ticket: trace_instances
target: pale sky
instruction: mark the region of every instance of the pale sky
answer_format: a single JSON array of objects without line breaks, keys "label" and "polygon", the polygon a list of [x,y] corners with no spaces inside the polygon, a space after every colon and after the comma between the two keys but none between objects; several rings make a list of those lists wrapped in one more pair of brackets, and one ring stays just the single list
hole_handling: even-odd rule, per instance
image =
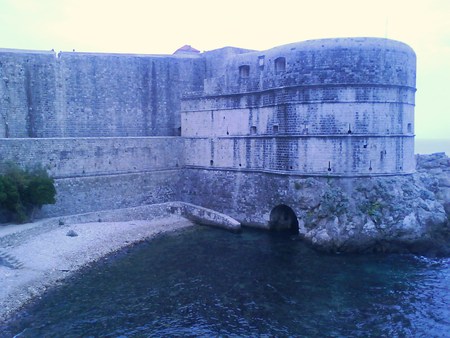
[{"label": "pale sky", "polygon": [[48,50],[109,52],[159,54],[172,54],[180,45],[189,44],[202,51],[228,46],[233,46],[259,50],[267,49],[275,46],[309,39],[359,36],[386,37],[408,43],[417,53],[416,134],[417,138],[450,138],[450,0],[240,0],[85,0],[0,0],[0,48],[10,48]]}]

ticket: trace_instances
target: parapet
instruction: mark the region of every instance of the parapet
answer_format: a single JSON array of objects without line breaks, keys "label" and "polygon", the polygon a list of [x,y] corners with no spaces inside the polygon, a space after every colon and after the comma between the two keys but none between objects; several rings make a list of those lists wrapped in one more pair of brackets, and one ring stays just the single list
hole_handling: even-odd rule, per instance
[{"label": "parapet", "polygon": [[393,40],[378,38],[340,38],[334,39],[313,40],[295,43],[277,47],[264,51],[254,51],[241,53],[227,56],[224,74],[215,74],[206,80],[210,83],[205,94],[232,93],[247,91],[267,90],[272,88],[301,85],[310,86],[353,85],[394,85],[415,88],[415,75],[416,57],[414,51],[406,44]]},{"label": "parapet", "polygon": [[186,139],[186,163],[191,166],[239,170],[266,171],[296,175],[312,175],[359,176],[408,174],[414,171],[414,116],[416,72],[416,55],[410,47],[398,41],[376,38],[343,38],[301,42],[273,48],[265,51],[209,54],[221,65],[206,73],[203,92],[183,99],[181,111],[182,134]]}]

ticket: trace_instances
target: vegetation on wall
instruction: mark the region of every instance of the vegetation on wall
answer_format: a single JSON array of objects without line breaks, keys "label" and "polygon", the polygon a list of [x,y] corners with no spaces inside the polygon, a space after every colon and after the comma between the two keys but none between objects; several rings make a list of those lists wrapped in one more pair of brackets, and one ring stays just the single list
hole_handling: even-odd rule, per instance
[{"label": "vegetation on wall", "polygon": [[9,220],[19,223],[23,223],[27,221],[33,220],[36,211],[46,204],[54,204],[56,201],[55,197],[56,193],[53,180],[42,167],[37,167],[33,169],[23,169],[14,164],[8,163],[3,166],[5,169],[0,177],[0,208],[5,212]]}]

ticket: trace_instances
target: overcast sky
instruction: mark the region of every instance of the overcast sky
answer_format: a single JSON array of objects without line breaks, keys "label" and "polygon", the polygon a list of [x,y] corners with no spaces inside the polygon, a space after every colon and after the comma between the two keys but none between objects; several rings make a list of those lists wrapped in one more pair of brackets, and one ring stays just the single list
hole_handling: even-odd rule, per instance
[{"label": "overcast sky", "polygon": [[83,51],[164,54],[172,54],[180,45],[189,44],[202,51],[228,46],[233,46],[261,50],[288,43],[319,38],[361,36],[386,37],[408,43],[417,53],[416,134],[418,138],[450,138],[450,0],[256,0],[88,0],[0,0],[0,48],[72,50]]}]

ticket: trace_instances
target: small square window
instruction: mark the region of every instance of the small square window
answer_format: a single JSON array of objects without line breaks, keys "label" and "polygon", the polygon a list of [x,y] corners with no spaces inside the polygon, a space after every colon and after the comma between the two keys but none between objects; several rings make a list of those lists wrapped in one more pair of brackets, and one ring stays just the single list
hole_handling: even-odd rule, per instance
[{"label": "small square window", "polygon": [[250,70],[250,66],[248,65],[243,65],[239,67],[239,76],[242,78],[248,78],[249,76]]}]

